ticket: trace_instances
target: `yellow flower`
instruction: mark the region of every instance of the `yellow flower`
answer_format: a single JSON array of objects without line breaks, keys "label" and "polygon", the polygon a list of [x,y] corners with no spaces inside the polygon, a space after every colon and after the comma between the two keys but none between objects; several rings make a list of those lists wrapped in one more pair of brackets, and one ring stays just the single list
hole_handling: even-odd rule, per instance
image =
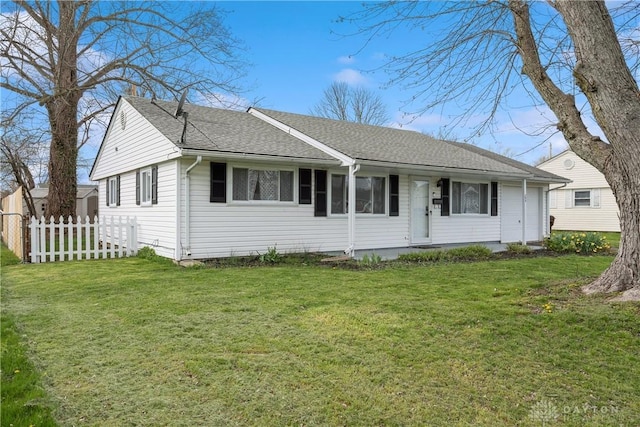
[{"label": "yellow flower", "polygon": [[17,369],[13,372],[16,374],[20,373],[20,371],[21,370]]}]

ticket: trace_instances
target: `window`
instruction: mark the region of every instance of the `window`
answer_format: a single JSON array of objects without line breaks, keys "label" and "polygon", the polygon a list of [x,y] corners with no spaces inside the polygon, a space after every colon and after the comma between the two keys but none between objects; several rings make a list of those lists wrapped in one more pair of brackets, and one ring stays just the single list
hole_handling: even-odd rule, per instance
[{"label": "window", "polygon": [[158,173],[158,166],[152,166],[154,167],[136,171],[136,205],[148,206],[159,203],[157,195],[158,191],[157,181]]},{"label": "window", "polygon": [[[386,177],[372,177],[358,176],[356,179],[356,202],[355,213],[378,214],[386,214]],[[344,175],[331,175],[331,214],[344,214],[348,213],[348,178]]]},{"label": "window", "polygon": [[574,194],[574,206],[579,207],[584,206],[588,207],[591,206],[591,191],[589,190],[583,190],[579,191],[575,191]]},{"label": "window", "polygon": [[451,206],[453,214],[488,214],[489,186],[487,183],[477,183],[455,182],[451,182]]},{"label": "window", "polygon": [[106,198],[107,206],[111,206],[115,207],[120,205],[120,175],[115,177],[111,177],[107,179],[106,192]]},{"label": "window", "polygon": [[141,195],[141,205],[151,205],[151,185],[152,181],[151,176],[151,172],[150,168],[145,170],[141,171],[140,175]]},{"label": "window", "polygon": [[577,189],[575,190],[567,190],[566,208],[600,208],[600,203],[599,199],[600,197],[600,193],[599,189]]},{"label": "window", "polygon": [[292,202],[294,199],[294,171],[262,170],[243,168],[233,168],[233,185],[232,196],[234,201],[271,201]]}]

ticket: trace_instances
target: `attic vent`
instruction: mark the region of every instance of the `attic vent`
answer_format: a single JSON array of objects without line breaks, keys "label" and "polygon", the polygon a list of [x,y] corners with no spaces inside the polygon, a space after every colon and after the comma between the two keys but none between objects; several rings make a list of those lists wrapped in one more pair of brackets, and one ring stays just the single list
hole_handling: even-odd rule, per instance
[{"label": "attic vent", "polygon": [[121,129],[125,131],[127,119],[126,114],[124,111],[121,111],[120,114],[120,119]]},{"label": "attic vent", "polygon": [[564,165],[565,169],[569,170],[573,168],[575,165],[575,161],[572,159],[567,159],[564,161]]}]

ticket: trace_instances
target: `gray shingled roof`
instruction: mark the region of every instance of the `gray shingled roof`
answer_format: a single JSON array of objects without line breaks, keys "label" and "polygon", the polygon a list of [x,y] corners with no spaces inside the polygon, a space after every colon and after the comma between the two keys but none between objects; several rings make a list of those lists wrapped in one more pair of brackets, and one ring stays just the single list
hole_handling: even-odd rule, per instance
[{"label": "gray shingled roof", "polygon": [[[553,182],[564,182],[569,180],[472,145],[435,139],[414,131],[367,125],[253,107],[258,111],[360,162],[379,162],[407,167],[442,168],[473,172],[483,172],[524,177]],[[186,104],[182,109],[189,114],[185,144],[180,143],[184,122],[182,116],[176,119],[173,115],[179,103],[145,99],[136,97],[124,98],[171,141],[181,148],[222,153],[236,153],[316,160],[336,160],[330,156],[247,112],[222,109]]]},{"label": "gray shingled roof", "polygon": [[185,103],[183,110],[188,113],[188,124],[184,146],[180,144],[184,123],[183,116],[176,119],[173,115],[179,103],[154,100],[136,97],[125,97],[126,101],[142,114],[147,120],[172,142],[183,149],[204,150],[214,152],[260,155],[315,160],[335,160],[334,158],[315,148],[283,132],[263,121],[243,111],[238,111],[199,106]]},{"label": "gray shingled roof", "polygon": [[566,179],[528,165],[469,144],[439,140],[414,131],[367,125],[258,108],[253,108],[353,158],[366,161],[387,162],[408,165],[447,168],[471,171],[485,171],[518,176],[529,175],[535,179],[565,182]]},{"label": "gray shingled roof", "polygon": [[461,146],[466,149],[476,152],[481,155],[488,157],[515,167],[533,175],[534,179],[548,180],[555,182],[570,182],[571,180],[530,165],[517,161],[513,159],[473,145],[455,142],[450,142],[451,144],[455,144]]},{"label": "gray shingled roof", "polygon": [[[77,185],[77,199],[82,199],[90,195],[90,193],[98,190],[98,185]],[[42,185],[44,186],[34,188],[30,190],[31,196],[35,199],[42,199],[47,197],[49,190],[48,185]]]}]

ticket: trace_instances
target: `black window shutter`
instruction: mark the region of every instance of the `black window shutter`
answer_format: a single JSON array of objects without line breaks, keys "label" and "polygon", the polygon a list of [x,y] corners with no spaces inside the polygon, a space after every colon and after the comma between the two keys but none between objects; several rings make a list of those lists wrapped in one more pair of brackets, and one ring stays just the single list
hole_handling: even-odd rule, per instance
[{"label": "black window shutter", "polygon": [[389,186],[390,184],[389,193],[389,216],[399,216],[399,175],[389,175]]},{"label": "black window shutter", "polygon": [[314,215],[318,217],[321,216],[327,216],[327,171],[323,170],[315,170],[315,204]]},{"label": "black window shutter", "polygon": [[226,203],[226,163],[220,163],[210,162],[210,202],[215,203]]},{"label": "black window shutter", "polygon": [[491,182],[491,216],[497,216],[498,214],[498,183],[496,182]]},{"label": "black window shutter", "polygon": [[113,179],[111,178],[107,178],[106,183],[106,206],[109,206],[109,201],[110,191],[109,193],[110,181]]},{"label": "black window shutter", "polygon": [[120,206],[120,175],[118,175],[117,178],[117,199],[116,206]]},{"label": "black window shutter", "polygon": [[441,216],[450,216],[450,196],[449,198],[450,190],[450,180],[442,177],[441,182],[441,197],[442,201],[441,210]]},{"label": "black window shutter", "polygon": [[140,172],[138,169],[136,172],[136,205],[140,205],[141,204],[140,189]]},{"label": "black window shutter", "polygon": [[157,183],[158,177],[158,167],[157,165],[152,167],[152,204],[157,204],[158,202],[158,187]]},{"label": "black window shutter", "polygon": [[299,204],[312,204],[312,169],[299,169]]}]

